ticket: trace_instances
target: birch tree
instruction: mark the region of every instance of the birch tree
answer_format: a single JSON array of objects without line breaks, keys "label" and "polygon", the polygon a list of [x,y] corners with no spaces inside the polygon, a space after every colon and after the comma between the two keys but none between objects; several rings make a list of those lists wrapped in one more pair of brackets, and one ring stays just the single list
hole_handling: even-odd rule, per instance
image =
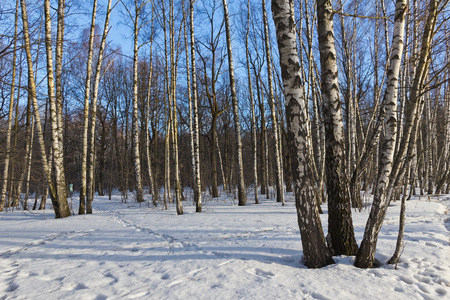
[{"label": "birch tree", "polygon": [[275,156],[276,178],[277,202],[281,202],[283,206],[285,205],[284,198],[284,185],[282,172],[281,153],[281,145],[278,122],[276,113],[274,93],[273,89],[272,68],[272,62],[270,52],[269,36],[268,27],[267,15],[265,5],[265,0],[262,0],[263,19],[264,27],[264,33],[265,49],[267,69],[268,76],[269,94],[268,93],[269,101],[269,105],[271,109],[272,121],[273,125],[274,135],[275,151],[274,149]]},{"label": "birch tree", "polygon": [[94,0],[92,13],[88,47],[88,57],[86,71],[85,87],[84,100],[84,120],[82,142],[82,156],[81,160],[82,164],[81,169],[81,182],[79,204],[79,214],[85,214],[86,198],[86,182],[88,146],[88,138],[89,116],[89,101],[91,82],[92,68],[93,52],[94,44],[95,22],[97,10],[97,0]]},{"label": "birch tree", "polygon": [[154,31],[153,22],[154,6],[152,2],[152,14],[150,44],[149,63],[149,67],[147,96],[145,106],[145,129],[144,127],[145,135],[145,152],[147,160],[147,170],[149,178],[150,188],[152,196],[152,202],[155,207],[157,206],[158,194],[157,187],[156,189],[152,168],[152,162],[150,150],[150,134],[149,130],[150,112],[150,106],[151,88],[153,76],[153,49]]},{"label": "birch tree", "polygon": [[253,92],[251,72],[250,71],[249,43],[250,26],[250,22],[251,8],[250,0],[248,0],[247,5],[247,22],[245,42],[246,62],[247,73],[248,79],[248,84],[250,101],[251,111],[252,144],[253,162],[254,186],[254,190],[255,204],[259,204],[258,191],[258,183],[257,160],[257,140],[256,125],[255,108]]},{"label": "birch tree", "polygon": [[122,3],[128,15],[133,22],[133,60],[132,99],[133,110],[132,113],[132,135],[133,157],[135,182],[136,200],[139,203],[144,201],[141,171],[141,166],[139,133],[138,116],[139,112],[138,105],[138,66],[139,42],[140,29],[142,28],[142,24],[139,23],[141,16],[143,10],[148,1],[146,0],[142,1],[134,0],[134,12],[124,3]]},{"label": "birch tree", "polygon": [[[183,214],[183,208],[181,196],[181,187],[179,169],[179,161],[178,138],[177,104],[176,93],[177,71],[177,66],[179,51],[179,45],[180,39],[179,37],[176,44],[175,41],[175,26],[174,5],[174,1],[172,0],[170,2],[170,13],[169,11],[170,18],[169,22],[170,38],[170,63],[171,67],[170,78],[171,76],[170,85],[170,91],[169,95],[171,103],[172,110],[170,111],[172,123],[173,157],[174,164],[175,182],[175,192],[176,210],[178,215]],[[178,38],[181,34],[180,32]]]},{"label": "birch tree", "polygon": [[207,53],[211,55],[211,57],[202,54],[199,48],[198,53],[203,66],[203,77],[203,82],[200,80],[204,85],[207,99],[211,116],[211,126],[210,128],[211,136],[209,140],[210,144],[211,169],[212,177],[211,197],[216,198],[219,196],[218,191],[218,176],[216,155],[218,148],[216,147],[217,131],[217,124],[220,116],[228,107],[223,108],[219,107],[217,86],[219,78],[225,58],[221,51],[220,44],[224,23],[223,18],[219,27],[215,18],[216,13],[219,8],[214,0],[211,6],[211,12],[205,7],[205,12],[209,27],[209,33],[205,42],[198,41],[207,51]]},{"label": "birch tree", "polygon": [[367,222],[363,240],[355,261],[355,266],[365,268],[374,266],[375,253],[377,238],[380,229],[387,209],[388,197],[386,190],[390,183],[390,177],[394,155],[394,151],[397,131],[397,104],[399,76],[404,44],[403,42],[404,36],[405,16],[407,5],[405,0],[397,0],[396,3],[392,49],[388,73],[387,84],[383,102],[386,104],[381,107],[383,111],[380,113],[385,114],[385,138],[380,150],[381,154],[377,182],[374,193],[374,198],[369,218]]},{"label": "birch tree", "polygon": [[165,56],[164,71],[165,75],[163,80],[164,84],[164,92],[163,96],[165,115],[165,126],[164,149],[164,196],[163,201],[164,209],[168,210],[167,202],[172,203],[171,189],[170,170],[170,138],[173,133],[171,128],[173,127],[172,120],[172,116],[171,85],[171,73],[169,73],[169,47],[167,39],[167,19],[166,14],[165,1],[161,1],[162,11],[162,24],[164,36],[164,58]]},{"label": "birch tree", "polygon": [[6,197],[6,193],[8,181],[8,176],[10,159],[11,149],[11,124],[14,105],[14,101],[15,83],[16,75],[17,43],[18,20],[19,8],[19,2],[20,1],[16,0],[16,8],[14,21],[15,23],[14,27],[13,46],[12,70],[12,74],[10,98],[9,108],[8,113],[6,135],[6,153],[4,162],[4,166],[2,184],[2,188],[0,196],[0,211],[3,211]]},{"label": "birch tree", "polygon": [[325,139],[326,143],[325,147],[326,153],[325,159],[327,184],[327,193],[329,214],[328,223],[329,246],[333,249],[335,255],[355,255],[358,249],[354,235],[349,194],[344,165],[344,148],[342,112],[339,95],[339,85],[338,78],[337,61],[334,38],[333,25],[332,0],[317,0],[318,34],[320,55],[323,107],[323,113],[325,132]]},{"label": "birch tree", "polygon": [[[28,18],[25,0],[20,1],[21,6],[23,29],[24,46],[26,54],[29,82],[29,89],[28,91],[31,95],[35,120],[42,165],[46,182],[50,192],[51,199],[55,213],[55,218],[61,218],[68,217],[70,214],[67,198],[58,197],[57,193],[52,181],[50,167],[48,164],[47,156],[42,128],[39,111],[39,107],[36,95],[36,84],[34,75],[31,51],[31,45],[29,33]],[[46,198],[44,198],[44,203]]]},{"label": "birch tree", "polygon": [[223,4],[225,23],[227,45],[229,74],[230,85],[230,89],[232,101],[234,120],[235,131],[236,141],[237,147],[236,148],[238,163],[238,206],[246,206],[246,197],[244,179],[243,165],[242,148],[242,143],[239,117],[238,102],[236,92],[232,51],[230,26],[228,8],[226,0],[223,0]]},{"label": "birch tree", "polygon": [[301,234],[305,264],[308,268],[318,268],[334,263],[330,252],[326,245],[319,214],[315,201],[311,172],[309,162],[308,140],[309,138],[306,122],[307,108],[306,101],[303,96],[303,88],[301,80],[300,67],[297,51],[297,45],[295,27],[293,1],[277,0],[272,0],[272,6],[273,18],[275,23],[282,75],[288,128],[288,140],[293,163],[292,167],[295,190],[295,198],[299,228]]},{"label": "birch tree", "polygon": [[95,189],[94,181],[95,157],[95,134],[97,111],[97,107],[98,93],[100,81],[102,66],[104,52],[106,45],[106,40],[109,30],[109,21],[111,10],[111,1],[113,0],[108,0],[106,15],[103,31],[101,42],[98,54],[95,72],[95,78],[93,83],[91,105],[91,113],[90,138],[89,161],[89,165],[87,177],[87,191],[86,212],[91,215],[92,211],[92,205]]},{"label": "birch tree", "polygon": [[196,74],[195,47],[194,22],[194,0],[189,0],[190,6],[190,38],[191,60],[192,96],[193,116],[193,130],[191,130],[191,135],[193,135],[192,152],[193,161],[194,183],[194,201],[196,204],[196,212],[202,212],[201,191],[200,164],[199,150],[199,128],[198,105],[197,85]]},{"label": "birch tree", "polygon": [[[45,43],[47,62],[47,83],[51,125],[53,158],[53,167],[55,174],[55,194],[50,191],[51,195],[63,206],[67,206],[67,217],[70,213],[67,202],[65,176],[62,143],[62,115],[61,104],[62,100],[61,89],[61,80],[62,56],[64,21],[64,14],[65,2],[62,0],[58,0],[57,19],[57,34],[55,64],[53,62],[52,36],[50,10],[50,0],[45,0],[44,4],[45,26]],[[56,88],[54,75],[56,72]]]}]

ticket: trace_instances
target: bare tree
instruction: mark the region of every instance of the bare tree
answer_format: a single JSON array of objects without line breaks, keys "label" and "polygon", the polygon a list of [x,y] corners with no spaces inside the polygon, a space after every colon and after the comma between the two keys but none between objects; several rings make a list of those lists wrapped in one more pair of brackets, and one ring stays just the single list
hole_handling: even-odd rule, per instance
[{"label": "bare tree", "polygon": [[204,12],[209,26],[209,31],[204,42],[200,41],[199,42],[207,51],[203,55],[200,46],[197,52],[198,52],[203,68],[203,76],[199,76],[200,81],[204,86],[205,90],[211,117],[210,128],[211,137],[209,138],[210,150],[210,156],[212,179],[211,195],[214,199],[218,197],[218,182],[217,159],[217,152],[218,148],[216,147],[217,131],[217,124],[220,116],[227,108],[220,107],[218,92],[218,83],[222,69],[223,64],[225,60],[225,56],[220,46],[221,38],[223,31],[224,22],[223,18],[219,26],[215,17],[219,7],[214,0],[210,8],[205,8]]},{"label": "bare tree", "polygon": [[257,140],[256,125],[255,108],[253,90],[252,83],[252,79],[250,69],[249,45],[250,23],[251,7],[250,0],[248,0],[247,5],[247,24],[245,41],[246,57],[246,62],[248,81],[249,95],[250,99],[251,113],[252,143],[253,163],[254,185],[254,190],[255,204],[259,204],[258,191],[257,153]]},{"label": "bare tree", "polygon": [[264,25],[264,33],[265,49],[266,59],[268,78],[269,100],[269,104],[271,111],[274,134],[274,139],[275,147],[274,151],[275,155],[276,179],[277,202],[281,202],[283,206],[285,205],[284,198],[284,185],[282,172],[281,153],[281,143],[280,139],[279,128],[276,111],[275,105],[275,101],[273,89],[272,68],[272,62],[270,52],[271,50],[269,41],[269,37],[267,15],[265,5],[265,0],[262,0],[263,19]]},{"label": "bare tree", "polygon": [[192,150],[194,179],[194,201],[196,204],[196,212],[202,212],[201,191],[200,164],[199,151],[199,141],[199,127],[198,104],[196,72],[195,49],[194,21],[194,0],[190,0],[190,38],[191,60],[192,93],[192,97],[193,115],[192,117],[193,121],[193,127],[191,131],[191,135],[193,135],[193,146]]},{"label": "bare tree", "polygon": [[228,60],[230,87],[233,109],[235,132],[237,147],[236,147],[238,162],[238,206],[246,206],[246,197],[244,179],[243,165],[242,150],[242,144],[240,124],[239,117],[238,102],[236,92],[232,51],[231,40],[231,35],[229,17],[227,2],[226,0],[223,0],[223,4],[225,23],[226,36],[227,44]]},{"label": "bare tree", "polygon": [[89,100],[91,83],[92,69],[92,65],[94,45],[95,22],[97,10],[97,0],[94,0],[92,13],[91,20],[91,24],[89,37],[88,52],[88,56],[86,72],[85,88],[84,101],[84,120],[82,142],[82,156],[81,160],[82,164],[81,169],[81,184],[80,191],[79,210],[78,214],[85,214],[86,208],[86,184],[88,148],[88,138],[89,116]]},{"label": "bare tree", "polygon": [[0,196],[0,211],[3,211],[5,203],[7,186],[8,182],[8,176],[10,159],[11,149],[11,124],[14,105],[14,99],[15,83],[16,75],[17,43],[18,20],[19,8],[19,2],[20,1],[16,0],[15,23],[14,27],[13,48],[12,69],[12,73],[10,99],[7,123],[6,149],[6,153],[4,162],[4,166],[2,182],[2,188]]},{"label": "bare tree", "polygon": [[147,170],[149,178],[150,188],[152,196],[152,202],[155,207],[157,206],[158,192],[156,187],[153,173],[152,168],[152,162],[150,150],[150,134],[149,130],[150,112],[150,107],[151,87],[153,76],[153,45],[154,33],[153,20],[154,6],[152,2],[152,10],[151,33],[150,39],[149,70],[147,87],[147,96],[145,106],[146,109],[145,114],[145,128],[143,129],[145,133],[145,152],[147,160]]},{"label": "bare tree", "polygon": [[124,3],[122,2],[125,9],[128,15],[133,22],[133,79],[132,88],[133,86],[132,101],[133,108],[132,117],[132,135],[133,157],[135,181],[136,201],[140,203],[144,201],[141,171],[140,147],[138,117],[139,110],[138,109],[138,68],[139,40],[139,36],[142,25],[140,23],[141,15],[148,1],[144,0],[145,1],[134,0],[134,12]]},{"label": "bare tree", "polygon": [[[36,84],[34,75],[32,58],[31,53],[31,46],[29,33],[28,18],[25,0],[21,0],[20,5],[21,3],[23,30],[24,46],[27,58],[28,73],[29,81],[29,88],[28,92],[31,94],[38,138],[38,141],[41,154],[41,158],[45,179],[50,192],[52,203],[56,218],[63,218],[69,216],[70,214],[67,198],[58,198],[56,191],[51,178],[51,171],[48,163],[40,117],[38,104],[36,94]],[[42,198],[44,203],[46,198]]]},{"label": "bare tree", "polygon": [[113,0],[108,0],[108,4],[103,32],[97,60],[95,73],[95,77],[92,90],[91,109],[91,116],[90,135],[89,133],[90,141],[90,145],[88,161],[89,161],[89,165],[87,177],[87,190],[86,213],[91,214],[92,212],[92,204],[94,195],[95,187],[94,183],[95,157],[95,133],[97,113],[97,105],[99,85],[100,81],[103,58],[104,51],[106,46],[106,40],[109,29],[109,21],[111,9],[111,1]]},{"label": "bare tree", "polygon": [[310,268],[322,267],[333,263],[332,255],[326,245],[319,214],[315,201],[311,172],[309,162],[308,140],[309,138],[306,122],[307,108],[306,102],[303,96],[303,88],[301,80],[300,67],[297,51],[297,45],[295,27],[293,1],[272,0],[272,9],[276,30],[284,90],[285,101],[288,129],[288,139],[290,150],[293,154],[292,160],[293,164],[293,176],[295,188],[295,197],[298,220],[302,241],[305,265]]},{"label": "bare tree", "polygon": [[[70,215],[70,211],[67,202],[66,187],[64,165],[62,143],[62,117],[61,104],[62,100],[61,89],[60,74],[62,66],[62,56],[64,21],[64,12],[65,4],[64,0],[58,0],[57,18],[58,20],[55,63],[54,65],[53,61],[52,36],[51,28],[50,5],[50,0],[44,1],[45,27],[45,40],[47,60],[47,82],[51,124],[53,157],[53,168],[55,172],[55,194],[50,189],[51,197],[56,197],[58,203],[64,207],[65,214]],[[56,82],[54,75],[56,73]]]},{"label": "bare tree", "polygon": [[367,222],[363,240],[355,261],[355,266],[365,268],[372,267],[374,263],[377,238],[380,229],[387,209],[388,197],[386,190],[390,183],[390,177],[394,155],[395,142],[397,131],[397,104],[399,75],[404,44],[404,37],[405,15],[407,6],[405,0],[397,0],[395,13],[394,30],[387,85],[384,98],[385,105],[382,106],[382,114],[386,114],[386,129],[384,142],[381,147],[381,155],[377,183],[375,188],[373,205]]},{"label": "bare tree", "polygon": [[325,130],[326,152],[325,161],[326,169],[328,205],[329,211],[328,225],[329,245],[333,250],[335,255],[345,254],[346,255],[352,255],[356,254],[358,248],[355,240],[351,212],[350,200],[344,163],[344,149],[343,130],[342,111],[340,103],[337,63],[333,27],[333,21],[332,0],[317,0],[318,34],[320,55],[323,105],[323,114]]}]

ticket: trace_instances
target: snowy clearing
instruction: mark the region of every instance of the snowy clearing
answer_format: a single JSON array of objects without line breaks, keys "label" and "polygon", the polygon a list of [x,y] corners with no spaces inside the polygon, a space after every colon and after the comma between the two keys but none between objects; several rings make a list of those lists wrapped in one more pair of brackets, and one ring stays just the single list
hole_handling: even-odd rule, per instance
[{"label": "snowy clearing", "polygon": [[[441,197],[440,202],[413,199],[407,202],[407,220],[404,251],[397,269],[389,264],[376,269],[358,269],[352,266],[354,257],[335,257],[336,264],[322,269],[307,269],[302,264],[301,244],[293,196],[288,194],[285,208],[275,201],[264,199],[261,205],[249,204],[245,207],[234,206],[227,196],[204,203],[204,212],[198,214],[191,202],[184,202],[185,215],[176,216],[173,204],[167,212],[132,202],[122,203],[118,194],[111,201],[106,197],[95,197],[94,214],[55,219],[49,203],[46,211],[1,213],[0,218],[0,299],[255,299],[450,299],[450,276],[449,217],[446,210],[450,202],[450,195]],[[378,241],[377,259],[385,263],[394,252],[397,236],[400,202],[395,202],[389,209]],[[357,242],[361,241],[369,210],[353,213]],[[324,204],[323,227],[327,229],[327,210]],[[73,208],[77,207],[74,196]]]}]

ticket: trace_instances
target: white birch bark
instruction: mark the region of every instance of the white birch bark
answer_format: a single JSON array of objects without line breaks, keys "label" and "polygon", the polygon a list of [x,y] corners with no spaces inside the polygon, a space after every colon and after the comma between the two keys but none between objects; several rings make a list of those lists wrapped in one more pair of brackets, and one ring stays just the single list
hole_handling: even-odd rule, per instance
[{"label": "white birch bark", "polygon": [[[58,0],[57,19],[57,35],[55,53],[55,93],[56,123],[58,143],[58,149],[54,149],[59,153],[54,157],[55,169],[55,178],[58,197],[60,199],[61,205],[68,207],[67,196],[66,179],[64,159],[63,135],[64,131],[63,122],[63,116],[62,103],[63,99],[62,90],[62,78],[63,56],[64,33],[65,27],[65,0]],[[58,168],[60,176],[56,175]]]},{"label": "white birch bark", "polygon": [[165,126],[164,149],[165,153],[164,158],[164,197],[163,201],[164,209],[168,210],[167,202],[172,203],[171,193],[170,170],[170,139],[172,132],[172,112],[171,114],[172,106],[171,81],[171,77],[169,73],[169,48],[167,38],[167,25],[166,10],[165,6],[164,1],[160,4],[162,5],[162,10],[164,41],[164,56],[165,60],[164,65],[164,71],[165,75],[163,80],[164,84],[164,89],[165,91],[163,97],[164,101],[165,121]]},{"label": "white birch bark", "polygon": [[183,206],[181,196],[181,187],[179,169],[178,139],[178,132],[177,109],[176,84],[177,80],[177,65],[178,47],[176,50],[175,43],[175,29],[174,6],[174,1],[172,0],[170,2],[170,22],[169,26],[170,32],[170,49],[171,79],[171,89],[170,89],[172,105],[172,111],[170,112],[172,115],[172,124],[173,152],[174,167],[175,179],[175,198],[177,215],[183,215]]},{"label": "white birch bark", "polygon": [[360,248],[356,257],[355,266],[365,268],[374,266],[375,254],[377,239],[388,205],[388,197],[386,190],[390,183],[390,177],[392,168],[397,130],[397,112],[398,84],[404,44],[404,37],[405,17],[407,5],[405,0],[397,0],[396,4],[392,50],[390,58],[390,65],[388,71],[387,86],[384,98],[385,105],[380,109],[385,110],[386,119],[385,124],[385,138],[380,150],[381,154],[378,175],[377,183],[375,187],[373,203]]},{"label": "white birch bark", "polygon": [[[66,217],[67,211],[60,212],[59,208],[59,204],[56,200],[56,192],[51,179],[50,167],[48,163],[43,134],[40,117],[36,94],[36,86],[33,68],[31,52],[31,46],[29,34],[28,18],[25,0],[20,1],[21,6],[23,29],[24,46],[26,54],[29,82],[29,89],[28,91],[31,95],[38,139],[39,149],[40,149],[42,165],[47,186],[50,190],[52,196],[51,198],[56,218]],[[45,204],[45,198],[43,200]]]},{"label": "white birch bark", "polygon": [[403,130],[403,137],[394,159],[391,175],[391,180],[392,184],[388,187],[388,194],[392,194],[392,189],[401,181],[406,170],[406,162],[412,159],[412,155],[418,134],[418,127],[424,106],[424,99],[423,94],[424,84],[428,71],[431,59],[432,41],[436,31],[436,26],[438,15],[446,4],[448,0],[442,2],[437,0],[431,0],[429,6],[427,18],[425,22],[422,35],[421,48],[416,66],[415,75],[411,90],[409,101],[405,113],[405,124]]},{"label": "white birch bark", "polygon": [[344,162],[345,164],[344,141],[342,113],[339,92],[339,87],[337,61],[334,38],[332,4],[332,0],[317,0],[318,32],[319,46],[320,54],[323,108],[323,114],[325,131],[326,151],[325,161],[326,168],[328,208],[328,225],[329,245],[333,250],[335,255],[354,255],[357,251],[357,246],[354,234],[351,212],[350,200]]},{"label": "white birch bark", "polygon": [[91,121],[89,138],[90,138],[89,160],[89,164],[87,178],[87,185],[86,213],[92,214],[92,206],[93,198],[95,190],[94,183],[95,157],[95,139],[96,117],[98,94],[98,90],[100,82],[102,64],[103,60],[103,56],[106,45],[106,40],[109,29],[109,22],[111,10],[111,1],[113,0],[108,0],[107,10],[101,42],[98,55],[95,73],[95,77],[93,86],[92,90],[91,109]]},{"label": "white birch bark", "polygon": [[295,187],[295,196],[299,228],[301,233],[305,265],[311,268],[323,267],[333,262],[330,251],[326,246],[319,215],[315,201],[308,161],[309,152],[307,139],[309,139],[305,117],[307,113],[307,107],[303,92],[297,48],[295,29],[293,1],[272,0],[272,9],[276,30],[284,90],[288,129],[288,140],[293,157],[293,175]]},{"label": "white birch bark", "polygon": [[0,196],[0,211],[3,211],[6,197],[6,193],[8,181],[9,164],[10,160],[11,146],[11,123],[14,104],[15,80],[16,75],[17,41],[18,16],[19,10],[19,2],[20,1],[16,0],[16,6],[15,19],[14,32],[13,53],[12,68],[12,74],[10,98],[9,109],[7,121],[6,146],[6,152],[5,156],[2,183],[2,188]]},{"label": "white birch bark", "polygon": [[[446,74],[447,84],[443,87],[444,91],[444,125],[444,143],[442,152],[441,156],[442,156],[441,170],[443,170],[442,175],[439,179],[436,189],[436,193],[448,193],[444,188],[447,183],[447,191],[449,186],[448,181],[450,178],[450,122],[450,86],[449,82],[450,78],[450,69],[448,69]],[[446,61],[450,64],[450,34],[447,30],[447,50]]]},{"label": "white birch bark", "polygon": [[216,136],[216,146],[218,153],[220,169],[221,169],[221,173],[223,182],[223,190],[226,190],[227,188],[227,180],[224,171],[222,156],[220,148],[219,141],[217,135]]},{"label": "white birch bark", "polygon": [[[192,186],[195,190],[196,182],[195,180],[196,176],[195,167],[196,169],[194,150],[194,141],[193,124],[192,97],[191,84],[191,80],[189,56],[189,51],[190,51],[188,38],[187,31],[188,21],[186,20],[183,27],[184,33],[185,48],[186,68],[186,77],[188,98],[189,114],[189,134],[191,155],[190,156],[191,160],[192,182]],[[188,20],[187,12],[185,10],[184,1],[182,1],[183,14],[185,14]]]},{"label": "white birch bark", "polygon": [[246,206],[246,197],[244,179],[243,168],[242,145],[241,133],[239,117],[238,101],[237,99],[235,82],[232,50],[231,41],[231,37],[229,17],[227,2],[226,0],[222,0],[223,4],[225,23],[227,46],[229,74],[230,85],[230,89],[232,101],[234,120],[235,132],[237,147],[236,147],[238,162],[238,206]]},{"label": "white birch bark", "polygon": [[433,194],[434,184],[435,168],[433,167],[436,163],[435,158],[435,138],[437,135],[435,131],[435,117],[434,119],[435,114],[432,110],[432,104],[431,93],[427,92],[426,110],[427,128],[427,143],[428,147],[427,152],[427,160],[428,162],[427,167],[428,177],[426,178],[427,182],[427,194]]},{"label": "white birch bark", "polygon": [[53,166],[55,173],[55,194],[50,190],[51,197],[55,197],[55,203],[57,203],[59,213],[61,217],[66,217],[70,215],[70,212],[67,200],[66,193],[62,141],[61,142],[62,133],[59,131],[63,129],[60,125],[62,117],[58,108],[62,97],[60,92],[55,96],[55,81],[53,68],[56,67],[61,68],[62,50],[61,30],[60,27],[64,21],[63,15],[60,15],[64,8],[64,1],[58,1],[58,27],[56,57],[57,60],[54,66],[53,59],[52,40],[51,31],[50,0],[45,0],[44,3],[45,25],[45,40],[47,60],[47,78],[48,96],[50,111],[53,157]]},{"label": "white birch bark", "polygon": [[267,69],[268,74],[269,104],[271,112],[274,134],[275,152],[274,150],[275,157],[276,179],[277,202],[281,202],[285,206],[284,199],[284,184],[282,178],[281,150],[280,139],[278,124],[276,113],[274,94],[273,89],[272,68],[272,64],[270,52],[269,35],[268,30],[268,26],[267,15],[265,5],[265,0],[262,0],[263,17],[264,29],[264,35],[265,49]]},{"label": "white birch bark", "polygon": [[194,0],[190,0],[190,41],[191,57],[192,91],[193,115],[193,132],[194,137],[193,142],[193,153],[192,153],[194,161],[194,201],[196,204],[196,212],[202,212],[201,191],[200,164],[199,151],[199,125],[198,108],[197,85],[196,75],[195,46],[194,23]]},{"label": "white birch bark", "polygon": [[265,194],[267,199],[269,199],[268,164],[268,156],[266,127],[265,108],[262,98],[262,93],[260,85],[260,72],[261,66],[258,71],[254,65],[254,70],[255,76],[257,96],[261,119],[260,122],[260,132],[261,156],[260,160],[262,177],[261,182],[261,194]]},{"label": "white birch bark", "polygon": [[[251,74],[250,70],[249,47],[248,42],[249,44],[250,24],[250,18],[251,10],[250,0],[247,3],[247,23],[245,44],[246,54],[246,65],[247,69],[248,83],[251,110],[251,114],[252,142],[253,164],[254,184],[254,194],[255,204],[259,204],[258,191],[258,184],[257,161],[257,145],[256,122],[255,111],[254,98],[252,84]],[[263,5],[264,14],[266,15],[265,5]],[[267,23],[267,15],[265,17],[265,23]]]},{"label": "white birch bark", "polygon": [[140,203],[144,201],[143,194],[140,160],[139,145],[140,144],[139,139],[138,111],[138,44],[138,37],[140,29],[139,22],[139,17],[141,13],[142,6],[135,0],[134,30],[134,38],[133,61],[133,103],[132,126],[133,144],[134,150],[133,154],[134,162],[134,170],[136,190],[136,201]]},{"label": "white birch bark", "polygon": [[154,7],[152,3],[152,15],[151,36],[149,62],[148,89],[147,94],[146,105],[145,132],[145,144],[146,142],[145,148],[147,160],[147,170],[149,178],[150,184],[150,189],[152,196],[152,203],[156,208],[158,197],[158,193],[155,186],[152,168],[152,162],[150,150],[150,137],[149,126],[151,89],[153,73],[153,33],[154,35],[153,19]]},{"label": "white birch bark", "polygon": [[26,164],[26,176],[25,180],[26,184],[25,189],[25,199],[27,202],[29,195],[29,190],[31,173],[31,169],[32,157],[33,149],[34,131],[35,125],[33,116],[31,116],[30,127],[30,132],[29,137],[27,141],[26,151],[27,155]]},{"label": "white birch bark", "polygon": [[82,164],[81,169],[81,182],[79,204],[79,209],[78,214],[85,214],[86,210],[86,185],[87,177],[86,179],[87,171],[88,133],[89,121],[89,101],[91,82],[92,68],[93,52],[93,48],[95,28],[95,23],[97,8],[97,0],[94,0],[92,14],[91,19],[91,23],[88,48],[88,58],[87,63],[85,84],[84,103],[84,112],[82,144],[82,155],[81,160]]}]

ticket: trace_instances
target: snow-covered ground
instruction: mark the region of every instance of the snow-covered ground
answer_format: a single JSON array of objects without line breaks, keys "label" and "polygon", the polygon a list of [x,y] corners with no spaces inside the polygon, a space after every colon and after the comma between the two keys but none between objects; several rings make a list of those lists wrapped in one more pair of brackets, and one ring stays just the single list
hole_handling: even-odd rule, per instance
[{"label": "snow-covered ground", "polygon": [[[192,202],[184,202],[185,215],[177,216],[173,205],[166,211],[133,202],[122,203],[118,194],[111,201],[104,197],[95,197],[93,215],[85,215],[56,220],[51,210],[26,212],[18,211],[0,214],[0,299],[255,299],[450,299],[450,275],[449,216],[447,212],[450,196],[441,197],[441,201],[412,200],[407,202],[407,220],[404,249],[398,266],[386,265],[376,269],[360,269],[353,267],[354,257],[335,257],[336,264],[320,269],[307,269],[302,264],[302,249],[293,197],[288,194],[285,208],[272,200],[262,199],[263,203],[259,205],[250,204],[245,207],[234,206],[232,200],[225,195],[219,199],[204,202],[204,213],[196,213]],[[385,263],[393,253],[397,236],[400,202],[395,202],[389,209],[378,241],[377,259]],[[357,242],[360,243],[368,214],[367,210],[353,213]],[[323,226],[327,228],[327,210],[324,204]]]}]

